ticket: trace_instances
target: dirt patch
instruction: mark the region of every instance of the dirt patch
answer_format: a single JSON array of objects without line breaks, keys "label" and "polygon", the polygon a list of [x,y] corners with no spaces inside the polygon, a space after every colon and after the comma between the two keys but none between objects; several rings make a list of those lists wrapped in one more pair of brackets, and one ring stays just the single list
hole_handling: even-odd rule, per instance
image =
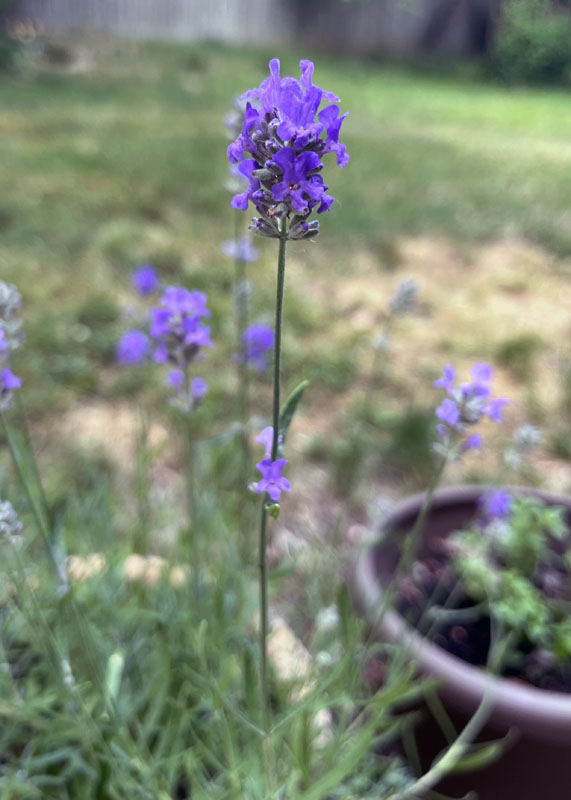
[{"label": "dirt patch", "polygon": [[[68,442],[74,446],[84,450],[96,450],[103,453],[117,468],[131,470],[135,462],[138,438],[141,434],[143,422],[140,412],[125,404],[111,404],[104,401],[91,401],[83,405],[77,406],[65,413],[50,426],[48,437],[49,442]],[[161,474],[166,474],[178,467],[178,456],[176,450],[172,445],[168,429],[158,421],[152,421],[148,423],[147,445],[156,455],[154,470]]]}]

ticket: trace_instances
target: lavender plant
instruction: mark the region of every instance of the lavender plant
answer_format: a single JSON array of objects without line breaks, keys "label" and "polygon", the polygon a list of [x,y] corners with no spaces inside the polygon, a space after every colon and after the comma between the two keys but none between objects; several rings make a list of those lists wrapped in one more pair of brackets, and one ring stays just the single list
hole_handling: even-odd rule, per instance
[{"label": "lavender plant", "polygon": [[440,460],[427,490],[425,499],[413,528],[405,543],[404,554],[400,568],[401,572],[407,572],[417,554],[419,538],[435,492],[441,480],[448,463],[459,459],[467,451],[480,448],[483,441],[480,433],[470,431],[486,418],[497,423],[502,421],[502,409],[509,402],[507,398],[492,398],[491,393],[491,383],[493,372],[490,365],[481,362],[474,365],[470,370],[471,381],[456,386],[456,370],[450,365],[446,365],[443,370],[443,376],[432,383],[435,388],[444,389],[447,396],[436,409],[435,414],[438,421],[436,429],[439,439],[432,445]]},{"label": "lavender plant", "polygon": [[[206,382],[201,378],[190,374],[191,365],[203,358],[202,348],[213,347],[209,328],[203,321],[212,315],[208,308],[206,295],[198,291],[191,292],[181,287],[170,286],[165,289],[158,306],[152,309],[148,334],[138,330],[131,330],[122,335],[117,345],[116,356],[120,364],[138,364],[150,357],[157,363],[169,365],[168,384],[176,392],[172,403],[185,412],[191,412],[197,407],[208,390]],[[154,275],[152,284],[155,288],[158,280]]]},{"label": "lavender plant", "polygon": [[[339,142],[340,126],[347,115],[340,115],[337,97],[313,84],[314,65],[305,59],[300,62],[301,80],[281,77],[279,60],[270,61],[270,74],[257,89],[248,90],[241,98],[246,104],[241,132],[228,149],[229,162],[238,165],[238,172],[248,180],[248,187],[232,198],[232,207],[246,211],[251,201],[260,216],[253,219],[249,230],[258,235],[276,239],[279,243],[274,337],[275,341],[273,382],[272,445],[268,456],[257,466],[263,477],[256,485],[256,491],[263,495],[261,515],[259,549],[260,587],[260,655],[261,701],[265,732],[269,732],[269,693],[267,673],[267,647],[268,617],[266,544],[268,508],[277,513],[281,491],[290,491],[290,483],[281,473],[288,460],[278,457],[280,425],[281,375],[281,344],[287,241],[313,238],[319,233],[319,222],[309,220],[314,210],[320,213],[330,209],[334,200],[327,192],[328,187],[320,174],[323,168],[322,156],[334,151],[339,166],[345,167],[349,159],[344,145]],[[322,101],[329,103],[320,111]]]}]

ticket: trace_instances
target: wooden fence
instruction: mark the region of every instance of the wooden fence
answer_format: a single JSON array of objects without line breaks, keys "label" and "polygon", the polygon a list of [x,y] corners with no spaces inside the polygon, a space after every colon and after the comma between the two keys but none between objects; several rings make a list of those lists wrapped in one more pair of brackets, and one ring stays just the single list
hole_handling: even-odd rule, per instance
[{"label": "wooden fence", "polygon": [[289,22],[288,3],[281,0],[15,0],[11,15],[23,20],[34,21],[44,32],[55,34],[74,32],[87,33],[99,33],[137,39],[190,41],[211,39],[239,44],[253,43],[257,41],[273,42],[287,40],[292,33]]},{"label": "wooden fence", "polygon": [[371,55],[407,56],[429,51],[462,52],[483,50],[499,0],[330,0],[12,0],[11,16],[23,20],[32,21],[48,34],[93,33],[139,39],[191,41],[210,39],[236,44],[300,44],[327,51]]}]

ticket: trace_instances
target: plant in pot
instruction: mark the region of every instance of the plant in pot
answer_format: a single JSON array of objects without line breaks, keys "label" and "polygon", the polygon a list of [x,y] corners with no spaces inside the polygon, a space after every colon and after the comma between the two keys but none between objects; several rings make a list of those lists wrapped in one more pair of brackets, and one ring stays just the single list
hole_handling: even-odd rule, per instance
[{"label": "plant in pot", "polygon": [[[476,789],[481,800],[555,798],[567,797],[571,786],[570,748],[571,734],[571,572],[570,544],[571,500],[530,489],[494,489],[477,485],[436,491],[446,464],[482,442],[473,429],[484,417],[500,422],[504,398],[491,398],[491,368],[480,363],[472,369],[471,381],[456,387],[454,370],[448,366],[435,386],[445,390],[447,396],[436,410],[440,464],[428,492],[401,503],[384,522],[381,538],[359,556],[353,583],[354,596],[380,638],[401,642],[423,672],[439,679],[439,693],[426,699],[432,713],[420,727],[417,736],[421,766],[428,770],[408,796],[416,797],[435,787],[450,794]],[[482,764],[494,750],[503,751],[502,758],[471,774],[442,776],[465,755],[466,744],[475,740],[489,743],[481,746]],[[478,751],[471,748],[471,767],[478,767]]]}]

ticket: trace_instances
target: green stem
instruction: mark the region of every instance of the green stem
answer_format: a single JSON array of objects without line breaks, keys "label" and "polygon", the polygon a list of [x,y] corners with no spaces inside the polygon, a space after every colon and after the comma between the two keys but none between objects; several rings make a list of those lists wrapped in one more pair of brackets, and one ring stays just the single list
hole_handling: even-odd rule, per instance
[{"label": "green stem", "polygon": [[443,455],[442,460],[434,474],[427,490],[423,504],[417,516],[411,531],[406,533],[406,537],[401,557],[391,580],[383,592],[380,608],[376,614],[370,618],[369,632],[365,639],[365,645],[367,649],[374,634],[378,629],[385,615],[391,606],[399,579],[408,572],[412,563],[416,557],[424,524],[430,509],[435,491],[441,479],[448,461],[449,449]]},{"label": "green stem", "polygon": [[[363,400],[363,409],[365,414],[372,403],[372,399],[375,391],[375,383],[377,376],[382,348],[375,342],[372,362],[370,372],[366,383]],[[385,322],[380,338],[388,338],[391,330],[393,319],[392,315],[389,315]],[[361,428],[363,427],[361,423]]]},{"label": "green stem", "polygon": [[28,453],[34,479],[37,489],[45,521],[49,519],[49,508],[40,474],[39,468],[32,441],[28,419],[21,392],[15,392],[15,400]]},{"label": "green stem", "polygon": [[64,571],[57,561],[52,549],[50,533],[46,522],[37,504],[30,486],[27,480],[24,469],[19,458],[16,445],[8,422],[4,412],[0,410],[0,417],[13,464],[26,496],[49,559],[56,575],[58,582],[62,588],[67,586],[67,578]]},{"label": "green stem", "polygon": [[[240,478],[240,487],[244,486],[244,476],[250,473],[252,461],[252,456],[249,438],[250,408],[249,398],[250,390],[249,370],[247,360],[246,346],[244,340],[245,332],[248,326],[249,317],[248,296],[246,281],[246,263],[239,255],[239,249],[235,262],[235,305],[238,369],[238,411],[241,424],[241,436],[242,466]],[[253,522],[250,515],[250,507],[241,501],[240,508],[240,513],[242,521],[239,532],[240,539],[238,549],[243,564],[250,563],[249,535]],[[237,246],[243,232],[242,227],[241,215],[236,214],[234,237]]]},{"label": "green stem", "polygon": [[[281,352],[283,309],[285,281],[286,246],[286,221],[282,220],[280,230],[275,318],[275,340],[273,382],[273,436],[271,452],[271,460],[275,461],[277,457],[279,438],[280,406],[281,374]],[[267,531],[267,518],[268,514],[266,506],[269,499],[267,493],[262,500],[259,545],[260,600],[260,681],[263,727],[267,735],[269,728],[269,706],[267,672],[267,643],[268,619],[267,574],[266,547]]]},{"label": "green stem", "polygon": [[407,573],[417,555],[424,524],[431,507],[434,494],[439,484],[448,461],[448,451],[443,456],[440,464],[435,472],[427,490],[423,504],[419,512],[412,529],[407,535],[402,557],[399,567],[399,574]]},{"label": "green stem", "polygon": [[[243,427],[243,445],[244,465],[248,472],[251,458],[248,436],[249,410],[249,377],[245,345],[243,337],[248,325],[249,312],[246,285],[246,262],[237,255],[235,262],[235,290],[237,337],[237,350],[239,362],[239,407],[240,417]],[[236,214],[235,237],[236,245],[239,241],[241,236],[241,221]]]},{"label": "green stem", "polygon": [[197,502],[196,479],[196,445],[192,437],[191,431],[188,441],[187,472],[188,508],[189,509],[190,535],[190,550],[192,565],[192,574],[194,598],[197,604],[200,596],[199,585],[199,554],[198,550],[199,524],[200,523]]},{"label": "green stem", "polygon": [[150,455],[149,446],[149,423],[147,415],[144,410],[140,407],[136,442],[134,486],[137,508],[137,523],[132,544],[133,551],[144,555],[148,554],[152,510],[149,498],[150,487],[149,478]]},{"label": "green stem", "polygon": [[[390,795],[386,800],[410,800],[410,798],[422,798],[448,774],[456,765],[468,750],[470,746],[486,723],[494,707],[494,696],[487,688],[475,712],[456,739],[434,763],[428,771],[418,779],[405,791]],[[501,669],[506,653],[510,650],[513,640],[512,635],[508,634],[505,638],[501,635],[496,636],[496,642],[490,649],[488,658],[487,669],[493,674],[498,674]]]},{"label": "green stem", "polygon": [[269,728],[268,709],[267,664],[267,641],[268,619],[267,580],[266,544],[267,528],[266,495],[262,498],[260,528],[259,556],[260,590],[260,678],[262,721],[262,726],[266,734]]},{"label": "green stem", "polygon": [[284,233],[284,225],[279,232],[283,235],[279,241],[278,266],[275,321],[275,347],[273,380],[274,384],[273,403],[273,437],[271,455],[272,461],[276,461],[279,441],[281,374],[281,356],[282,338],[283,306],[285,282],[286,244],[287,240]]}]

